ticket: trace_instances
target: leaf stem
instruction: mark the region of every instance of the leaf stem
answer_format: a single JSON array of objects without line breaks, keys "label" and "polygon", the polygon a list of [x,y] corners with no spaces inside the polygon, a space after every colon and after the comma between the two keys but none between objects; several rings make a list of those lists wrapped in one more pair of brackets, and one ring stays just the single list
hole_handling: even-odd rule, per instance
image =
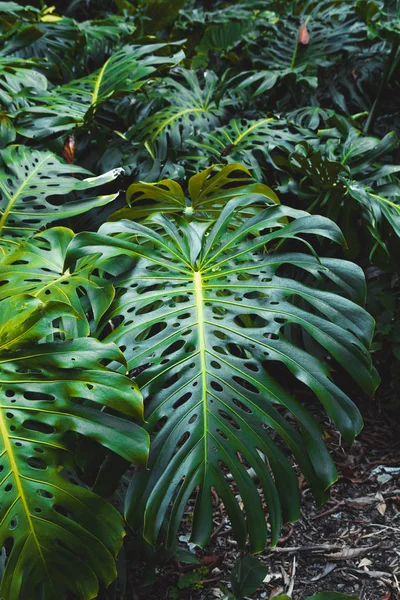
[{"label": "leaf stem", "polygon": [[382,96],[383,92],[391,77],[400,59],[400,52],[398,52],[399,48],[400,42],[395,42],[397,43],[393,43],[391,51],[387,61],[385,67],[380,84],[377,95],[374,102],[364,128],[364,133],[368,133],[375,121],[378,110]]}]

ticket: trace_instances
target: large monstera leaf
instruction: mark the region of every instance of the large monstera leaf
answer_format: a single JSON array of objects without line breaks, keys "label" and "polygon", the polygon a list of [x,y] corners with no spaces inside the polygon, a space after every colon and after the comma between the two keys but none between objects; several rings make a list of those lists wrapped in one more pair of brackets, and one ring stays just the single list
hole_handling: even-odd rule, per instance
[{"label": "large monstera leaf", "polygon": [[71,306],[79,317],[68,320],[68,331],[69,335],[80,337],[90,334],[90,323],[86,314],[93,314],[93,328],[110,305],[114,295],[113,286],[103,278],[93,275],[93,261],[81,261],[73,270],[64,268],[65,257],[70,243],[74,236],[72,230],[62,227],[57,227],[38,234],[29,240],[25,240],[14,250],[6,254],[0,263],[0,301],[18,294],[28,294],[37,298],[44,302],[55,301],[62,302]]},{"label": "large monstera leaf", "polygon": [[18,130],[21,134],[31,138],[41,139],[47,136],[67,131],[85,125],[93,117],[99,106],[117,95],[135,91],[145,84],[150,75],[156,70],[156,65],[177,64],[183,57],[183,53],[179,52],[171,57],[158,56],[154,53],[165,46],[165,44],[150,44],[143,46],[127,46],[112,55],[99,70],[86,77],[75,80],[54,88],[48,95],[35,98],[36,106],[30,108],[23,113],[18,121]]},{"label": "large monstera leaf", "polygon": [[[248,534],[252,553],[263,549],[268,535],[259,490],[246,469],[251,466],[258,477],[270,515],[272,544],[277,542],[282,521],[294,521],[299,515],[298,481],[280,445],[282,441],[290,449],[320,502],[326,499],[326,490],[336,478],[335,467],[322,440],[322,429],[300,401],[279,383],[293,376],[319,399],[347,441],[351,442],[362,426],[361,416],[352,401],[332,380],[329,364],[338,363],[370,394],[378,383],[367,350],[373,331],[373,319],[352,300],[363,301],[365,286],[362,271],[354,264],[334,259],[318,259],[314,253],[285,252],[276,250],[287,240],[318,235],[341,242],[341,233],[332,221],[278,205],[268,207],[232,230],[236,210],[261,201],[262,197],[231,199],[214,225],[172,221],[160,215],[153,217],[155,229],[128,221],[103,225],[99,234],[78,234],[70,246],[70,260],[94,253],[106,270],[124,253],[137,263],[116,279],[117,297],[98,332],[121,347],[145,397],[147,429],[153,438],[148,470],[134,475],[126,505],[128,520],[136,526],[143,526],[145,538],[153,544],[166,523],[167,544],[172,543],[189,496],[198,489],[191,540],[202,546],[207,543],[212,527],[211,489],[215,488],[226,508],[235,534],[242,547]],[[241,497],[245,515],[241,512],[235,493]],[[109,333],[108,320],[113,324],[113,332]],[[311,286],[303,281],[311,276]],[[233,478],[235,492],[228,483]]]},{"label": "large monstera leaf", "polygon": [[110,222],[122,219],[141,220],[156,212],[175,214],[199,218],[203,217],[214,218],[218,216],[228,201],[233,197],[258,194],[270,199],[272,203],[280,203],[276,195],[268,186],[256,182],[248,169],[239,164],[231,164],[218,169],[214,166],[195,175],[189,180],[188,189],[190,198],[186,200],[184,192],[180,184],[172,180],[162,180],[156,183],[133,183],[127,190],[127,206],[115,212],[109,218]]},{"label": "large monstera leaf", "polygon": [[107,183],[115,179],[122,171],[118,168],[97,177],[90,177],[80,180],[75,175],[90,175],[89,171],[78,166],[65,164],[51,152],[34,150],[24,146],[10,146],[0,152],[0,245],[8,247],[18,244],[21,240],[30,236],[46,225],[57,220],[74,216],[88,211],[92,208],[102,206],[114,199],[116,195],[106,195],[78,200],[74,198],[69,201],[61,203],[53,200],[55,196],[65,196],[72,192],[85,191]]},{"label": "large monstera leaf", "polygon": [[[241,162],[254,172],[257,179],[262,177],[266,162],[275,166],[273,159],[274,150],[281,148],[287,151],[293,151],[296,143],[300,142],[302,138],[301,134],[291,132],[286,122],[272,117],[253,121],[242,119],[233,119],[228,125],[218,128],[211,133],[207,133],[189,140],[189,144],[200,150],[202,156],[206,155],[213,158],[215,162],[225,162],[232,163]],[[192,161],[194,167],[203,165],[202,158],[194,157]]]},{"label": "large monstera leaf", "polygon": [[[123,355],[116,346],[88,338],[79,338],[66,342],[36,343],[52,329],[46,314],[53,319],[71,308],[58,302],[43,303],[37,298],[22,294],[2,301],[0,315],[0,379],[2,400],[0,414],[0,460],[1,480],[0,545],[5,548],[6,561],[0,585],[0,597],[9,600],[61,599],[71,592],[79,598],[88,600],[98,596],[98,578],[107,585],[116,577],[115,558],[124,537],[123,521],[116,509],[68,476],[63,468],[74,469],[73,453],[80,435],[88,437],[136,464],[145,465],[149,438],[143,429],[122,416],[142,418],[141,395],[133,382],[122,373],[115,372],[104,366],[104,361],[119,363],[125,373],[126,365]],[[107,407],[113,410],[113,416],[103,409]]]},{"label": "large monstera leaf", "polygon": [[144,141],[148,150],[152,156],[164,161],[169,149],[181,150],[189,137],[201,132],[207,132],[221,124],[225,106],[231,102],[227,99],[223,99],[217,104],[215,97],[217,93],[218,77],[211,71],[206,72],[202,80],[193,72],[183,69],[177,69],[177,74],[183,81],[176,81],[170,78],[165,79],[159,92],[169,104],[134,127],[129,136],[135,140]]}]

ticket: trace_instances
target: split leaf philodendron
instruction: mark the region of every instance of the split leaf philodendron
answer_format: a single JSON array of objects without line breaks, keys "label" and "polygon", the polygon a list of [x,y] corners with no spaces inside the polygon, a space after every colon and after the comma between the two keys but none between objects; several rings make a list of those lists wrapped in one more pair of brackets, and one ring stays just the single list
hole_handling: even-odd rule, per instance
[{"label": "split leaf philodendron", "polygon": [[[269,206],[264,197],[256,194],[229,200],[216,222],[189,222],[156,215],[144,225],[126,220],[103,225],[98,232],[77,234],[69,248],[69,264],[96,255],[98,268],[113,273],[124,254],[132,263],[115,277],[116,298],[98,326],[97,335],[105,341],[116,343],[124,353],[144,395],[146,427],[152,439],[148,470],[135,473],[126,500],[126,517],[134,527],[142,527],[145,538],[154,545],[163,528],[167,546],[173,542],[188,500],[197,488],[192,541],[204,547],[212,530],[211,487],[217,491],[224,504],[241,547],[249,537],[251,552],[261,552],[268,538],[260,494],[247,469],[252,466],[263,490],[269,514],[272,545],[277,542],[282,522],[293,521],[299,517],[299,496],[296,476],[278,442],[279,437],[289,448],[310,483],[319,503],[327,499],[326,490],[336,479],[336,470],[322,439],[322,429],[303,405],[282,384],[286,377],[293,376],[319,399],[347,441],[351,443],[363,424],[358,409],[333,380],[328,358],[344,368],[366,392],[372,394],[378,382],[367,351],[373,331],[373,320],[357,303],[363,302],[366,288],[362,271],[355,265],[338,259],[318,258],[308,240],[316,236],[342,243],[340,230],[329,220],[275,204]],[[240,211],[263,203],[267,205],[240,224]],[[305,252],[285,250],[285,242],[302,241]],[[229,484],[233,478],[245,508],[242,512]]]},{"label": "split leaf philodendron", "polygon": [[86,436],[132,463],[146,465],[149,438],[144,430],[130,421],[131,417],[142,418],[141,394],[135,384],[122,373],[117,373],[104,366],[104,361],[126,365],[124,356],[114,344],[104,344],[92,338],[78,338],[68,341],[38,342],[57,333],[51,323],[65,316],[79,316],[70,305],[55,301],[45,303],[35,296],[15,294],[1,301],[0,326],[0,380],[2,401],[0,411],[0,437],[1,505],[0,542],[5,549],[7,558],[0,585],[0,597],[15,600],[39,597],[54,600],[65,597],[68,591],[88,600],[97,596],[99,579],[107,585],[116,577],[115,560],[124,536],[123,520],[117,510],[77,481],[74,472],[74,452],[79,436]]},{"label": "split leaf philodendron", "polygon": [[[363,426],[362,413],[373,411],[370,401],[383,374],[382,412],[395,403],[399,355],[398,311],[400,250],[400,186],[399,147],[400,33],[397,0],[312,1],[222,0],[55,0],[54,5],[0,0],[0,600],[126,600],[130,596],[207,598],[216,588],[228,600],[271,594],[275,583],[262,558],[249,556],[279,542],[283,524],[299,519],[302,494],[311,493],[305,511],[326,502],[337,475],[331,452],[337,436],[350,445]],[[291,573],[291,584],[282,577],[281,593],[311,600],[345,600],[354,587],[315,595],[315,583]],[[222,533],[238,541],[231,578],[221,557],[221,582],[207,561]],[[326,580],[328,589],[338,589],[336,570]],[[366,581],[365,593],[373,596],[372,581]],[[145,586],[155,579],[157,590]]]}]

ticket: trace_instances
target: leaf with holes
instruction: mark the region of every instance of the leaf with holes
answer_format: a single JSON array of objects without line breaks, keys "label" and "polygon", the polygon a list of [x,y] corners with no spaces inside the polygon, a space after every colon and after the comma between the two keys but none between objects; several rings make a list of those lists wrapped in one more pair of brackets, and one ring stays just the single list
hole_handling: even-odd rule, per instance
[{"label": "leaf with holes", "polygon": [[[194,139],[189,140],[190,145],[194,146],[200,152],[214,158],[215,162],[223,162],[234,163],[241,162],[254,173],[257,178],[261,178],[267,163],[274,166],[273,153],[276,149],[282,148],[289,152],[294,150],[295,144],[301,141],[302,137],[300,133],[292,133],[285,122],[273,117],[254,121],[243,119],[230,121],[229,125],[218,128],[211,133],[206,133]],[[196,167],[196,156],[193,161]]]},{"label": "leaf with holes", "polygon": [[221,119],[224,115],[224,109],[231,101],[227,99],[223,99],[217,104],[215,97],[217,93],[218,77],[211,71],[206,72],[201,81],[196,73],[183,69],[175,69],[182,82],[167,77],[158,92],[168,103],[168,107],[163,108],[140,123],[131,130],[128,135],[136,140],[145,141],[146,145],[152,156],[165,161],[169,149],[179,150],[183,148],[188,138],[201,132],[207,132],[221,124]]},{"label": "leaf with holes", "polygon": [[[44,304],[36,297],[18,296],[1,301],[0,328],[0,382],[2,399],[0,414],[0,466],[1,476],[0,543],[6,553],[5,569],[0,584],[0,597],[15,600],[57,599],[65,597],[68,591],[85,600],[97,597],[99,578],[107,585],[116,577],[115,557],[121,546],[124,534],[123,521],[116,509],[87,489],[68,479],[63,468],[74,468],[74,452],[79,436],[91,438],[131,462],[143,465],[147,461],[148,437],[143,429],[125,418],[142,417],[141,396],[136,386],[124,375],[103,366],[104,361],[120,364],[124,373],[126,368],[123,355],[114,344],[104,344],[94,339],[80,338],[67,342],[33,343],[52,331],[51,323],[46,325],[46,314],[53,318],[64,313],[60,302]],[[104,410],[105,406],[113,410],[113,415]]]},{"label": "leaf with holes", "polygon": [[90,331],[90,320],[87,315],[94,317],[92,327],[96,326],[101,317],[110,305],[114,295],[113,286],[103,278],[93,275],[93,261],[80,261],[73,270],[64,268],[65,257],[70,243],[74,236],[73,232],[69,228],[57,227],[38,234],[29,240],[25,240],[14,250],[5,255],[0,264],[0,301],[16,294],[29,294],[45,302],[52,301],[64,302],[73,308],[79,318],[69,319],[69,326],[64,325],[68,330],[69,334],[77,337],[89,335]]},{"label": "leaf with holes", "polygon": [[[215,223],[177,223],[160,215],[154,215],[152,228],[126,220],[102,226],[98,234],[84,233],[76,235],[69,249],[69,262],[96,253],[99,267],[106,269],[125,254],[137,263],[115,280],[116,298],[97,333],[121,347],[146,399],[146,427],[153,439],[148,469],[134,475],[127,498],[126,515],[133,526],[143,526],[145,538],[154,544],[165,522],[167,545],[172,543],[189,497],[198,488],[191,540],[204,547],[212,529],[212,487],[217,491],[228,513],[235,535],[242,547],[249,535],[251,553],[263,550],[268,535],[259,490],[247,470],[252,466],[263,490],[270,517],[272,541],[276,545],[282,520],[291,522],[299,516],[299,495],[296,477],[278,441],[279,437],[288,446],[311,486],[319,503],[327,499],[326,490],[336,478],[335,468],[322,440],[322,429],[288,387],[290,378],[314,392],[349,443],[363,426],[358,409],[333,380],[329,365],[340,364],[368,393],[373,393],[378,381],[367,350],[373,331],[373,319],[351,299],[363,301],[365,285],[362,271],[356,265],[336,259],[318,259],[313,251],[307,254],[278,250],[286,240],[308,238],[305,247],[310,249],[309,237],[321,236],[341,243],[343,237],[334,222],[280,205],[269,206],[231,231],[237,213],[260,201],[260,196],[230,200]],[[305,336],[314,341],[315,354],[296,340]],[[245,517],[229,484],[232,477],[244,508]],[[313,276],[311,287],[302,281],[304,275]],[[108,321],[114,325],[110,334]]]},{"label": "leaf with holes", "polygon": [[[398,137],[392,132],[380,140],[371,136],[365,136],[343,117],[334,116],[329,120],[330,124],[335,125],[335,129],[329,129],[327,138],[322,134],[322,139],[318,150],[306,141],[296,145],[294,152],[280,162],[281,169],[287,168],[291,176],[295,175],[299,180],[300,185],[291,187],[291,192],[295,191],[302,200],[307,199],[309,211],[321,213],[338,223],[344,234],[352,257],[356,257],[362,249],[368,248],[370,252],[370,259],[380,260],[384,268],[389,267],[389,261],[396,267],[400,237],[400,192],[399,165],[388,163],[387,158],[398,144]],[[378,248],[384,251],[377,253]]]},{"label": "leaf with holes", "polygon": [[21,112],[18,121],[17,128],[20,134],[30,138],[41,139],[45,137],[70,130],[82,126],[94,116],[99,106],[117,95],[131,93],[144,85],[149,77],[156,69],[156,65],[176,64],[184,57],[183,53],[179,52],[171,57],[157,56],[156,52],[167,44],[150,44],[142,46],[126,46],[112,55],[99,70],[85,77],[64,84],[55,88],[46,96],[34,97],[36,105]]},{"label": "leaf with holes", "polygon": [[303,17],[293,17],[288,15],[284,18],[268,24],[264,29],[262,38],[258,37],[252,44],[253,48],[252,58],[257,70],[245,73],[246,77],[237,87],[238,91],[255,86],[254,95],[263,94],[276,86],[280,82],[287,80],[292,87],[294,82],[306,85],[315,91],[319,83],[318,75],[322,68],[331,68],[345,56],[357,50],[365,35],[365,26],[352,11],[351,5],[345,6],[341,3],[335,6],[328,0],[313,5],[306,19],[309,39],[307,44],[302,43],[299,35],[305,23],[302,22]]},{"label": "leaf with holes", "polygon": [[272,203],[280,203],[276,195],[268,186],[256,182],[248,169],[239,164],[231,164],[221,168],[211,167],[192,177],[189,181],[188,188],[190,199],[186,200],[183,189],[178,183],[172,180],[163,180],[156,183],[134,183],[127,189],[127,200],[128,206],[117,211],[109,217],[108,221],[115,221],[126,218],[134,220],[141,220],[156,212],[167,213],[173,213],[198,218],[214,218],[219,215],[227,202],[233,197],[257,194],[263,197],[262,202],[268,197]]},{"label": "leaf with holes", "polygon": [[61,203],[55,197],[94,188],[112,181],[122,172],[120,168],[96,177],[90,177],[80,180],[75,175],[90,175],[89,171],[80,167],[63,163],[51,152],[34,150],[24,146],[10,146],[0,152],[0,246],[9,247],[15,246],[23,239],[29,237],[44,226],[52,222],[84,213],[95,207],[103,206],[115,198],[114,194],[79,200],[75,199]]},{"label": "leaf with holes", "polygon": [[37,64],[32,60],[23,60],[13,57],[0,57],[0,103],[9,111],[14,111],[29,105],[26,95],[38,95],[46,92],[48,83],[46,77],[34,68]]}]

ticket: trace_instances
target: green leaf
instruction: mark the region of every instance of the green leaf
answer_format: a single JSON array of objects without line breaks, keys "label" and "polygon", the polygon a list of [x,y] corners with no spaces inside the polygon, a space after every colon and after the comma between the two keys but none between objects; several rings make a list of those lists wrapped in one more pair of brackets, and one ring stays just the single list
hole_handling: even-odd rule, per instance
[{"label": "green leaf", "polygon": [[164,214],[173,213],[198,218],[205,215],[209,218],[218,216],[225,205],[233,196],[244,196],[252,194],[259,194],[262,198],[261,202],[264,203],[266,197],[274,203],[279,203],[277,196],[270,188],[263,184],[256,183],[249,170],[239,164],[231,164],[219,169],[212,167],[192,177],[189,181],[188,187],[190,198],[187,202],[182,188],[178,183],[171,180],[163,180],[157,183],[134,183],[127,189],[127,198],[128,208],[122,208],[111,215],[108,220],[113,221],[128,218],[134,220],[140,220],[156,212]]},{"label": "green leaf", "polygon": [[[172,543],[187,501],[194,489],[198,488],[192,535],[193,542],[205,546],[212,528],[211,486],[215,488],[227,510],[235,534],[242,547],[248,534],[252,553],[263,549],[268,535],[259,493],[244,464],[252,466],[266,497],[272,531],[272,544],[276,543],[282,521],[294,521],[299,515],[298,483],[288,461],[269,432],[274,430],[291,450],[320,502],[326,500],[326,489],[336,478],[334,466],[322,441],[321,428],[301,403],[277,382],[274,366],[278,364],[316,395],[349,443],[363,426],[357,408],[333,381],[325,357],[331,356],[370,394],[378,383],[367,351],[373,332],[373,319],[362,309],[342,295],[325,289],[325,276],[335,282],[339,293],[349,288],[364,293],[363,273],[357,266],[335,259],[318,259],[316,255],[273,251],[287,240],[320,235],[340,242],[342,238],[336,226],[326,219],[278,205],[269,206],[238,227],[235,214],[261,200],[256,195],[228,201],[215,225],[176,223],[160,215],[154,217],[152,229],[130,221],[105,224],[98,234],[78,234],[70,245],[69,261],[95,254],[100,268],[109,269],[125,254],[137,263],[116,279],[117,297],[99,329],[99,335],[123,348],[130,369],[134,369],[146,402],[146,426],[153,438],[148,471],[135,474],[127,498],[126,513],[133,526],[143,526],[146,539],[154,544],[164,521],[168,523],[166,544]],[[313,339],[322,350],[316,355],[294,342],[296,331]],[[243,502],[246,519],[241,511],[226,477],[230,472]],[[290,412],[299,429],[282,416],[283,407]],[[301,281],[305,274],[313,274],[311,288]],[[106,325],[110,320],[115,329],[109,334]],[[343,277],[339,274],[352,271],[352,278]]]},{"label": "green leaf", "polygon": [[29,105],[27,95],[37,95],[44,94],[47,89],[48,82],[45,76],[34,68],[37,64],[32,60],[23,60],[13,57],[0,57],[0,103],[5,106],[8,111],[15,111]]},{"label": "green leaf", "polygon": [[269,568],[253,557],[251,556],[246,556],[238,560],[237,560],[232,570],[230,578],[233,592],[236,598],[240,599],[256,592],[266,576]]},{"label": "green leaf", "polygon": [[[70,320],[68,330],[70,335],[85,336],[90,333],[90,322],[85,314],[89,311],[93,314],[93,329],[110,305],[114,296],[114,290],[111,284],[100,277],[91,274],[94,268],[93,261],[88,262],[82,261],[72,270],[64,268],[65,257],[70,243],[74,236],[73,232],[67,228],[58,227],[38,234],[29,240],[23,241],[18,247],[7,254],[0,263],[0,300],[18,294],[28,294],[45,302],[54,301],[66,303],[72,307],[79,319]],[[81,295],[84,290],[85,296]]]},{"label": "green leaf", "polygon": [[51,302],[45,303],[38,299],[28,295],[18,293],[12,297],[4,299],[1,304],[2,310],[2,318],[0,324],[0,351],[16,350],[30,343],[34,343],[39,341],[47,335],[54,333],[58,330],[52,324],[55,319],[67,316],[78,317],[72,307],[66,304],[57,302]]},{"label": "green leaf", "polygon": [[183,564],[200,564],[200,560],[197,558],[195,554],[184,548],[180,547],[179,546],[174,554],[174,558],[178,561]]},{"label": "green leaf", "polygon": [[151,44],[143,46],[126,46],[114,54],[105,62],[101,68],[90,75],[67,83],[55,88],[46,96],[34,97],[37,106],[31,107],[22,112],[18,118],[17,129],[20,134],[30,138],[41,139],[45,137],[70,130],[82,126],[92,119],[100,105],[119,94],[131,93],[138,89],[145,84],[148,78],[156,69],[157,65],[178,63],[183,57],[183,53],[179,52],[171,57],[158,56],[154,53],[167,44]]},{"label": "green leaf", "polygon": [[129,131],[127,136],[135,140],[144,141],[152,156],[164,161],[171,147],[176,151],[183,148],[187,139],[200,129],[202,131],[209,131],[221,124],[221,120],[225,113],[225,108],[231,101],[223,98],[218,104],[216,100],[219,80],[216,74],[211,71],[206,71],[201,79],[195,72],[180,68],[174,70],[179,80],[165,78],[157,92],[169,105],[150,116]]},{"label": "green leaf", "polygon": [[[0,414],[1,482],[0,544],[6,548],[7,560],[0,586],[0,596],[9,600],[30,600],[44,597],[49,600],[56,600],[70,592],[85,600],[97,597],[99,578],[108,586],[116,576],[115,560],[124,536],[123,522],[116,509],[75,481],[65,468],[73,468],[73,456],[78,434],[88,437],[136,464],[146,464],[148,444],[147,434],[137,425],[127,420],[122,415],[141,417],[142,411],[141,395],[132,381],[102,365],[105,360],[124,364],[123,354],[112,344],[103,344],[93,339],[78,338],[70,342],[54,342],[32,345],[32,315],[41,310],[45,317],[48,306],[52,319],[51,304],[56,305],[61,315],[60,303],[42,304],[39,299],[23,296],[1,301],[0,332],[5,332],[8,339],[0,344],[0,380],[3,396]],[[10,336],[9,312],[13,309],[18,311],[19,326],[13,329],[14,339]],[[106,407],[119,412],[114,416],[98,409]],[[46,330],[43,326],[36,338],[40,338]],[[21,348],[21,339],[27,344]]]},{"label": "green leaf", "polygon": [[75,175],[90,175],[89,171],[80,167],[63,163],[51,152],[34,150],[24,146],[11,146],[0,151],[0,246],[10,247],[35,233],[42,227],[54,221],[84,213],[94,207],[102,206],[114,199],[115,195],[100,196],[81,200],[70,200],[64,203],[54,202],[53,197],[94,188],[112,181],[120,174],[121,170],[117,169],[96,177],[79,180]]},{"label": "green leaf", "polygon": [[300,142],[302,138],[300,134],[291,133],[286,123],[272,117],[253,121],[243,119],[230,121],[229,125],[217,129],[211,133],[205,133],[200,137],[190,140],[190,144],[205,154],[214,158],[215,162],[226,161],[230,163],[242,162],[248,168],[253,171],[259,180],[262,176],[266,161],[274,166],[272,153],[277,148],[283,148],[289,151],[293,151],[296,143]]}]

